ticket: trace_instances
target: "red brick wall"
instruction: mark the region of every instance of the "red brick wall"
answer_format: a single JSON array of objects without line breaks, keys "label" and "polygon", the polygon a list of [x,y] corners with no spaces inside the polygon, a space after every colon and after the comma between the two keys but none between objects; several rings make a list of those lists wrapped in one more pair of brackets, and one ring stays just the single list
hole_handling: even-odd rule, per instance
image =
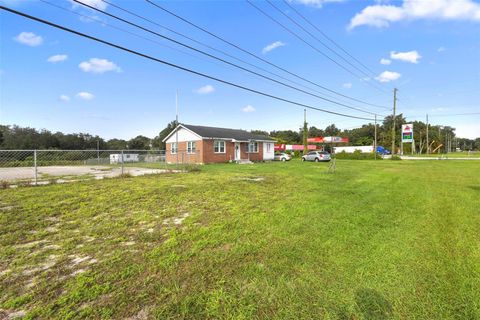
[{"label": "red brick wall", "polygon": [[[225,143],[225,153],[214,153],[214,140],[207,139],[209,140],[202,140],[196,141],[196,147],[197,151],[196,154],[187,154],[186,150],[187,146],[187,142],[179,142],[178,150],[179,162],[190,163],[221,163],[235,160],[235,143],[227,141]],[[258,152],[249,154],[247,151],[247,147],[248,143],[244,142],[240,143],[241,157],[242,160],[250,159],[252,161],[263,161],[263,143],[258,141]],[[171,143],[166,143],[166,159],[167,163],[176,163],[177,159],[177,154],[171,154]]]},{"label": "red brick wall", "polygon": [[[196,140],[196,154],[187,154],[187,142],[178,142],[178,159],[179,163],[202,163],[203,151],[203,140]],[[177,163],[177,154],[171,154],[171,143],[166,143],[166,163]]]},{"label": "red brick wall", "polygon": [[248,143],[241,143],[241,159],[248,159],[251,161],[263,161],[263,144],[262,142],[258,142],[258,152],[249,154],[247,151],[248,149],[247,150]]},{"label": "red brick wall", "polygon": [[225,153],[214,153],[214,140],[203,140],[203,163],[220,163],[224,162],[233,161],[235,157],[234,154],[234,142],[225,141]]}]

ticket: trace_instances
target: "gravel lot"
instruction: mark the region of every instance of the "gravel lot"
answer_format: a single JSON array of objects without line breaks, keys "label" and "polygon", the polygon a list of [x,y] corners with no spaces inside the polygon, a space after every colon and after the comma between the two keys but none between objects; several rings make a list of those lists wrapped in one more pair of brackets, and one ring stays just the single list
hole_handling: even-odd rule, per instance
[{"label": "gravel lot", "polygon": [[[87,175],[91,178],[100,179],[107,177],[115,177],[121,175],[121,168],[117,167],[101,166],[49,166],[45,167],[38,167],[38,179],[41,180],[50,179],[56,177],[62,180],[68,180],[77,179]],[[30,167],[15,167],[13,168],[0,168],[0,180],[9,181],[34,179],[34,168]],[[131,167],[124,167],[124,173],[134,176],[149,174],[165,173],[168,170]]]}]

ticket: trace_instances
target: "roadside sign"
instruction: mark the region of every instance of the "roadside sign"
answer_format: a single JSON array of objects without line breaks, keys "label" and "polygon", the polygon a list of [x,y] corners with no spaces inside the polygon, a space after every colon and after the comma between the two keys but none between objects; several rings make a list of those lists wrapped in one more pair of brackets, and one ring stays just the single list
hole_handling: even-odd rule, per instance
[{"label": "roadside sign", "polygon": [[405,124],[403,125],[402,126],[402,142],[405,143],[405,142],[409,143],[414,142],[413,135],[413,124]]}]

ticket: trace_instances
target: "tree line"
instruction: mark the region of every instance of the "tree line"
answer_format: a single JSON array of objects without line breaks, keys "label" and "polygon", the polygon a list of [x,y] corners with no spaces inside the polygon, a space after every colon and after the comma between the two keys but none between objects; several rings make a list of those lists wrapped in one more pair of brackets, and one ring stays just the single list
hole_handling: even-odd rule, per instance
[{"label": "tree line", "polygon": [[[106,140],[96,135],[81,133],[66,134],[59,132],[54,133],[46,129],[39,130],[32,128],[14,125],[10,126],[0,125],[0,149],[8,150],[17,149],[49,149],[82,150],[106,149],[113,150],[165,150],[165,145],[162,141],[176,126],[176,121],[171,121],[158,135],[152,138],[140,135],[129,140],[119,139]],[[445,153],[449,141],[453,152],[457,147],[463,150],[480,150],[480,138],[472,139],[458,138],[455,134],[455,128],[448,126],[428,125],[429,141],[431,150],[442,145],[438,150]],[[375,125],[370,123],[358,128],[341,130],[334,124],[329,125],[323,129],[312,126],[308,127],[307,137],[335,136],[348,137],[350,145],[356,145],[360,146],[373,145],[375,134]],[[304,127],[297,131],[291,130],[277,130],[269,132],[254,129],[252,132],[266,134],[276,139],[279,144],[303,144]],[[393,116],[387,116],[383,121],[377,125],[377,144],[391,150],[392,140],[391,131],[393,124]],[[416,152],[426,153],[427,145],[427,124],[420,121],[413,121],[415,142]],[[395,117],[396,139],[396,146],[399,147],[401,125],[407,123],[406,118],[401,114]],[[410,143],[404,146],[404,152],[410,152]]]}]

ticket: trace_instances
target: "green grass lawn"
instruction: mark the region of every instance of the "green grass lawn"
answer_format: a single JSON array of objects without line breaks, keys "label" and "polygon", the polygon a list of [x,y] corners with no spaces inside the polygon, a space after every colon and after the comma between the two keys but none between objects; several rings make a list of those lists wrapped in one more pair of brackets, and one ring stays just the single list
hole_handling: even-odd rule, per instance
[{"label": "green grass lawn", "polygon": [[16,312],[28,318],[55,319],[87,318],[178,319],[480,319],[480,166],[477,162],[369,161],[345,161],[338,161],[336,174],[326,174],[328,164],[292,162],[248,165],[206,165],[198,172],[150,176],[0,190],[0,317]]}]

